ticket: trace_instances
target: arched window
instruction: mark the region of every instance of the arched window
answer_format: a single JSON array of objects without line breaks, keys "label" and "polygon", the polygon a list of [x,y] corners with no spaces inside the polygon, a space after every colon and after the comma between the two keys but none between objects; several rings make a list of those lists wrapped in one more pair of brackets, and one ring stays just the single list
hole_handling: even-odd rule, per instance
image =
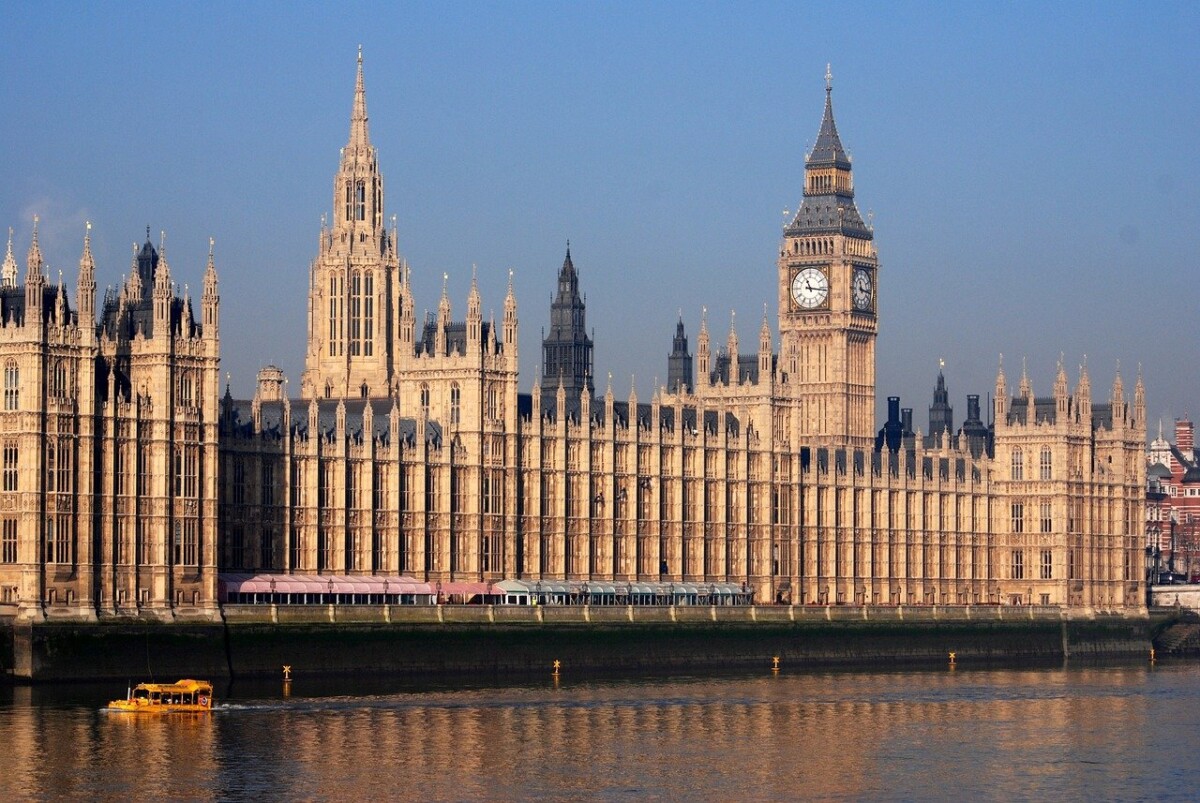
[{"label": "arched window", "polygon": [[1011,460],[1011,479],[1015,481],[1023,480],[1023,453],[1019,448],[1013,450]]},{"label": "arched window", "polygon": [[1048,447],[1044,447],[1041,451],[1040,458],[1040,465],[1039,478],[1042,480],[1052,480],[1052,452]]},{"label": "arched window", "polygon": [[363,292],[362,307],[363,311],[362,332],[362,356],[373,356],[373,312],[374,308],[373,301],[373,272],[368,270],[363,276]]},{"label": "arched window", "polygon": [[351,356],[359,356],[361,343],[361,295],[362,275],[360,271],[356,270],[351,273],[350,284],[350,330],[349,335]]},{"label": "arched window", "polygon": [[420,404],[423,414],[428,418],[430,403],[430,390],[427,383],[422,383],[420,387]]},{"label": "arched window", "polygon": [[365,185],[363,181],[357,181],[355,187],[355,219],[360,221],[365,220]]},{"label": "arched window", "polygon": [[455,425],[460,424],[461,408],[461,390],[459,384],[456,382],[451,384],[450,397],[450,424]]},{"label": "arched window", "polygon": [[341,275],[335,274],[330,277],[329,320],[329,356],[340,356],[344,354],[343,339],[343,280]]},{"label": "arched window", "polygon": [[67,367],[64,360],[58,358],[52,365],[49,378],[48,394],[50,398],[62,400],[68,397]]},{"label": "arched window", "polygon": [[10,359],[5,363],[4,380],[4,409],[9,410],[17,410],[19,405],[19,384],[20,380],[19,369],[15,360]]},{"label": "arched window", "polygon": [[178,406],[187,407],[193,407],[195,398],[193,378],[190,371],[185,371],[180,374],[178,381],[177,400]]}]

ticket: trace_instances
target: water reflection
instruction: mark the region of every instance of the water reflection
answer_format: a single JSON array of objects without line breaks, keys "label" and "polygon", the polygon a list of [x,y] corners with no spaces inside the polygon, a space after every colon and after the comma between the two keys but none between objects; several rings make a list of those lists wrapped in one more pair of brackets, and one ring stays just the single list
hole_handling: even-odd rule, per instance
[{"label": "water reflection", "polygon": [[425,689],[309,696],[300,681],[287,699],[261,688],[236,689],[212,715],[136,716],[104,713],[97,706],[114,692],[81,687],[9,689],[0,698],[0,743],[7,746],[0,798],[262,798],[344,799],[368,796],[418,800],[559,798],[670,799],[920,798],[973,795],[989,798],[1020,796],[1187,797],[1198,781],[1192,760],[1200,698],[1198,667],[1182,663],[1151,670],[1143,666],[991,671],[789,674],[743,677],[573,681],[569,676],[514,687]]}]

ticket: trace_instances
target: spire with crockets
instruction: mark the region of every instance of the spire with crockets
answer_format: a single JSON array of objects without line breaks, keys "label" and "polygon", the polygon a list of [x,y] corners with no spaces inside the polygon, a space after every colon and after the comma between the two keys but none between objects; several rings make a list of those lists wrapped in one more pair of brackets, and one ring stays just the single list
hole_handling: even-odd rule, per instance
[{"label": "spire with crockets", "polygon": [[832,74],[828,64],[826,74],[826,97],[823,117],[815,145],[806,157],[804,197],[799,210],[785,232],[789,236],[836,232],[868,240],[873,237],[855,205],[850,157],[845,150],[838,134],[832,107]]},{"label": "spire with crockets", "polygon": [[594,394],[592,371],[593,367],[592,357],[593,342],[586,332],[585,317],[585,305],[579,291],[578,275],[572,260],[568,241],[566,255],[558,277],[558,290],[551,308],[550,329],[543,342],[543,393],[547,396],[556,392],[561,381],[569,399],[575,400],[584,389]]}]

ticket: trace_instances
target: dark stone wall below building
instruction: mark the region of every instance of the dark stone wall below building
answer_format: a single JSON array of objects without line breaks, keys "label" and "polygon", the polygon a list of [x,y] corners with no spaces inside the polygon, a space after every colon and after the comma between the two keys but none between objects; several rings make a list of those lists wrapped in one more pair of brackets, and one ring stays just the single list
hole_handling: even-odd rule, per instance
[{"label": "dark stone wall below building", "polygon": [[944,608],[896,609],[828,608],[519,608],[440,606],[414,609],[226,606],[221,624],[162,624],[139,622],[0,624],[0,667],[7,678],[21,682],[148,679],[281,677],[282,666],[290,666],[294,677],[340,674],[423,675],[477,674],[494,676],[549,672],[555,659],[567,670],[659,673],[769,667],[776,655],[787,669],[825,666],[944,665],[953,651],[958,664],[1061,661],[1065,658],[1147,656],[1162,616],[1068,616],[1060,609]]}]

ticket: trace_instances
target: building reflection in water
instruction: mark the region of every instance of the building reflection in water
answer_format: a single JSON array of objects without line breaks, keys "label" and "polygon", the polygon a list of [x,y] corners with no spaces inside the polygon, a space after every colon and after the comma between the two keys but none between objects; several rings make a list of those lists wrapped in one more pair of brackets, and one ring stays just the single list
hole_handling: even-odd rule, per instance
[{"label": "building reflection in water", "polygon": [[[564,682],[534,687],[306,699],[299,687],[288,700],[233,701],[211,715],[155,717],[107,714],[92,706],[55,702],[47,693],[18,687],[0,708],[0,743],[6,744],[0,798],[348,798],[369,795],[415,800],[551,797],[699,796],[747,799],[927,797],[973,790],[1000,797],[1033,789],[1113,792],[1145,770],[1142,758],[1177,742],[1152,726],[1155,710],[1170,704],[1170,695],[1147,685],[1162,675],[1139,667],[1027,671],[840,673],[665,681]],[[1195,671],[1179,689],[1193,688]]]}]

